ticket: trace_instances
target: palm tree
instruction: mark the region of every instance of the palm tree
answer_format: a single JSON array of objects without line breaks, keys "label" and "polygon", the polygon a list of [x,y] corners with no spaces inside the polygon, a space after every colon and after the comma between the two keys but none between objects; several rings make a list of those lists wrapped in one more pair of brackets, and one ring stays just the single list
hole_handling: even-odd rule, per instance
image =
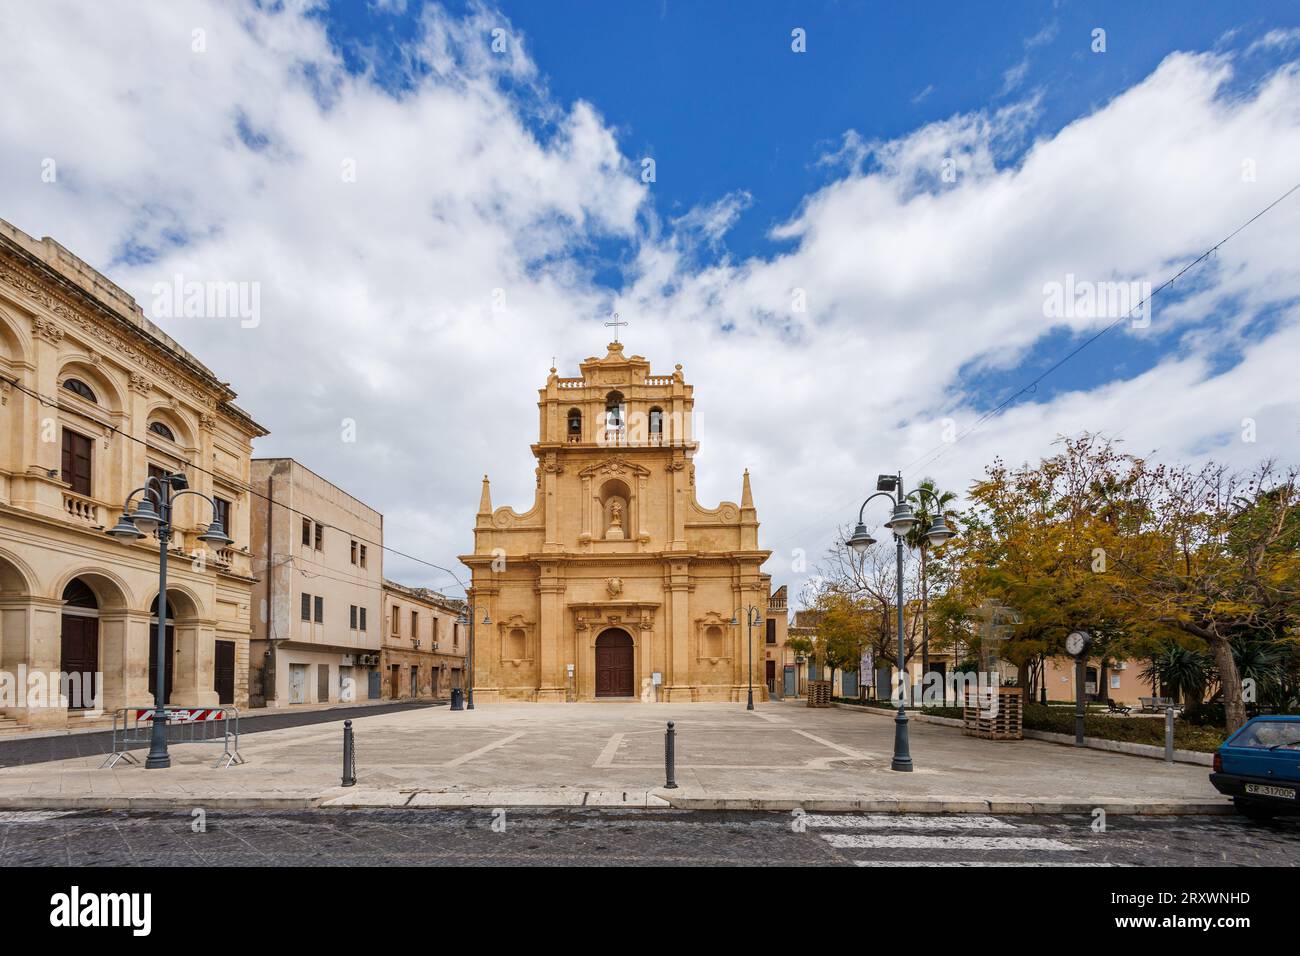
[{"label": "palm tree", "polygon": [[1240,678],[1254,680],[1256,691],[1255,701],[1274,701],[1281,696],[1279,692],[1285,684],[1287,673],[1281,650],[1262,641],[1235,641],[1231,647]]},{"label": "palm tree", "polygon": [[[919,552],[920,568],[922,631],[922,682],[929,673],[928,641],[929,637],[928,604],[928,551],[932,547],[925,535],[934,517],[941,511],[947,519],[949,514],[948,505],[958,497],[954,492],[938,492],[934,480],[927,478],[919,482],[918,489],[907,495],[913,506],[917,520],[906,537],[907,544]],[[939,505],[935,509],[936,499]]]},{"label": "palm tree", "polygon": [[1142,679],[1159,685],[1163,694],[1180,700],[1185,707],[1204,701],[1206,690],[1213,679],[1214,665],[1212,656],[1205,652],[1190,649],[1178,644],[1171,643],[1160,651],[1142,673]]}]

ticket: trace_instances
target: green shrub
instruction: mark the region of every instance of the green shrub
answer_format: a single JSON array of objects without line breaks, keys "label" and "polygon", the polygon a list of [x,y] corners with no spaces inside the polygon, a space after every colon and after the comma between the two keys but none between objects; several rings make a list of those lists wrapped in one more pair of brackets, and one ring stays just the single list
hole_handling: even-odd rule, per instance
[{"label": "green shrub", "polygon": [[[1164,719],[1154,718],[1093,716],[1089,714],[1084,721],[1085,737],[1151,745],[1163,747],[1165,730]],[[1026,729],[1074,735],[1074,712],[1063,708],[1031,704],[1024,708],[1024,725]],[[1228,735],[1221,727],[1200,726],[1181,720],[1175,720],[1175,741],[1176,748],[1204,752],[1214,752]]]},{"label": "green shrub", "polygon": [[964,714],[963,708],[958,706],[937,706],[923,708],[921,712],[926,715],[947,718],[962,719]]}]

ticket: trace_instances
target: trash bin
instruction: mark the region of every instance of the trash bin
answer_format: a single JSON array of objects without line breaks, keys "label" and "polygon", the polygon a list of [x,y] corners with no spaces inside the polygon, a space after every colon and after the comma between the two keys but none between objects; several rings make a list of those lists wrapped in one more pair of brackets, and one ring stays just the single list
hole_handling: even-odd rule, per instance
[{"label": "trash bin", "polygon": [[453,688],[451,691],[451,702],[450,709],[454,711],[459,711],[464,709],[464,696],[462,688]]}]

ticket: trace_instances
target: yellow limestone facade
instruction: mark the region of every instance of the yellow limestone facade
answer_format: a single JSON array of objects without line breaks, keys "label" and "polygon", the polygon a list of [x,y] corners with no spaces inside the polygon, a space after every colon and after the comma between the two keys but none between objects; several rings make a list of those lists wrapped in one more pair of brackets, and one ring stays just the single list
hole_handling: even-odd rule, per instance
[{"label": "yellow limestone facade", "polygon": [[48,236],[39,241],[0,219],[0,710],[0,727],[59,729],[79,726],[100,714],[74,695],[29,696],[37,676],[92,675],[104,710],[153,704],[152,657],[156,648],[159,546],[154,536],[126,545],[103,533],[119,519],[126,496],[156,471],[186,474],[192,487],[222,506],[231,546],[213,552],[197,539],[212,519],[212,506],[192,494],[177,498],[167,592],[170,705],[247,707],[251,589],[255,581],[250,554],[250,443],[267,432],[233,403],[236,394],[219,377],[146,318],[135,299]]},{"label": "yellow limestone facade", "polygon": [[588,357],[576,378],[558,377],[554,367],[539,394],[539,437],[532,449],[537,460],[535,501],[527,511],[492,507],[488,478],[484,476],[473,553],[460,558],[471,569],[475,625],[472,681],[477,704],[499,700],[562,701],[629,698],[646,701],[745,700],[752,651],[755,699],[766,699],[764,625],[745,627],[745,606],[767,609],[771,579],[759,570],[771,552],[759,549],[757,516],[747,470],[741,480],[741,500],[707,508],[696,500],[694,455],[699,445],[692,439],[693,388],[685,382],[680,363],[669,375],[654,375],[643,356],[624,357],[622,343],[614,342],[604,358]]}]

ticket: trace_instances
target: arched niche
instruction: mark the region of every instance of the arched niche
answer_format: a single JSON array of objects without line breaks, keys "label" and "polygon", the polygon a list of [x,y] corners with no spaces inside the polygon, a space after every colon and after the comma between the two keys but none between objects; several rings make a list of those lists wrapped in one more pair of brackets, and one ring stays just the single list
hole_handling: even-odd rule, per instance
[{"label": "arched niche", "polygon": [[629,540],[635,537],[635,530],[633,526],[632,491],[628,484],[620,478],[609,478],[602,483],[597,494],[600,510],[600,537],[604,540]]}]

